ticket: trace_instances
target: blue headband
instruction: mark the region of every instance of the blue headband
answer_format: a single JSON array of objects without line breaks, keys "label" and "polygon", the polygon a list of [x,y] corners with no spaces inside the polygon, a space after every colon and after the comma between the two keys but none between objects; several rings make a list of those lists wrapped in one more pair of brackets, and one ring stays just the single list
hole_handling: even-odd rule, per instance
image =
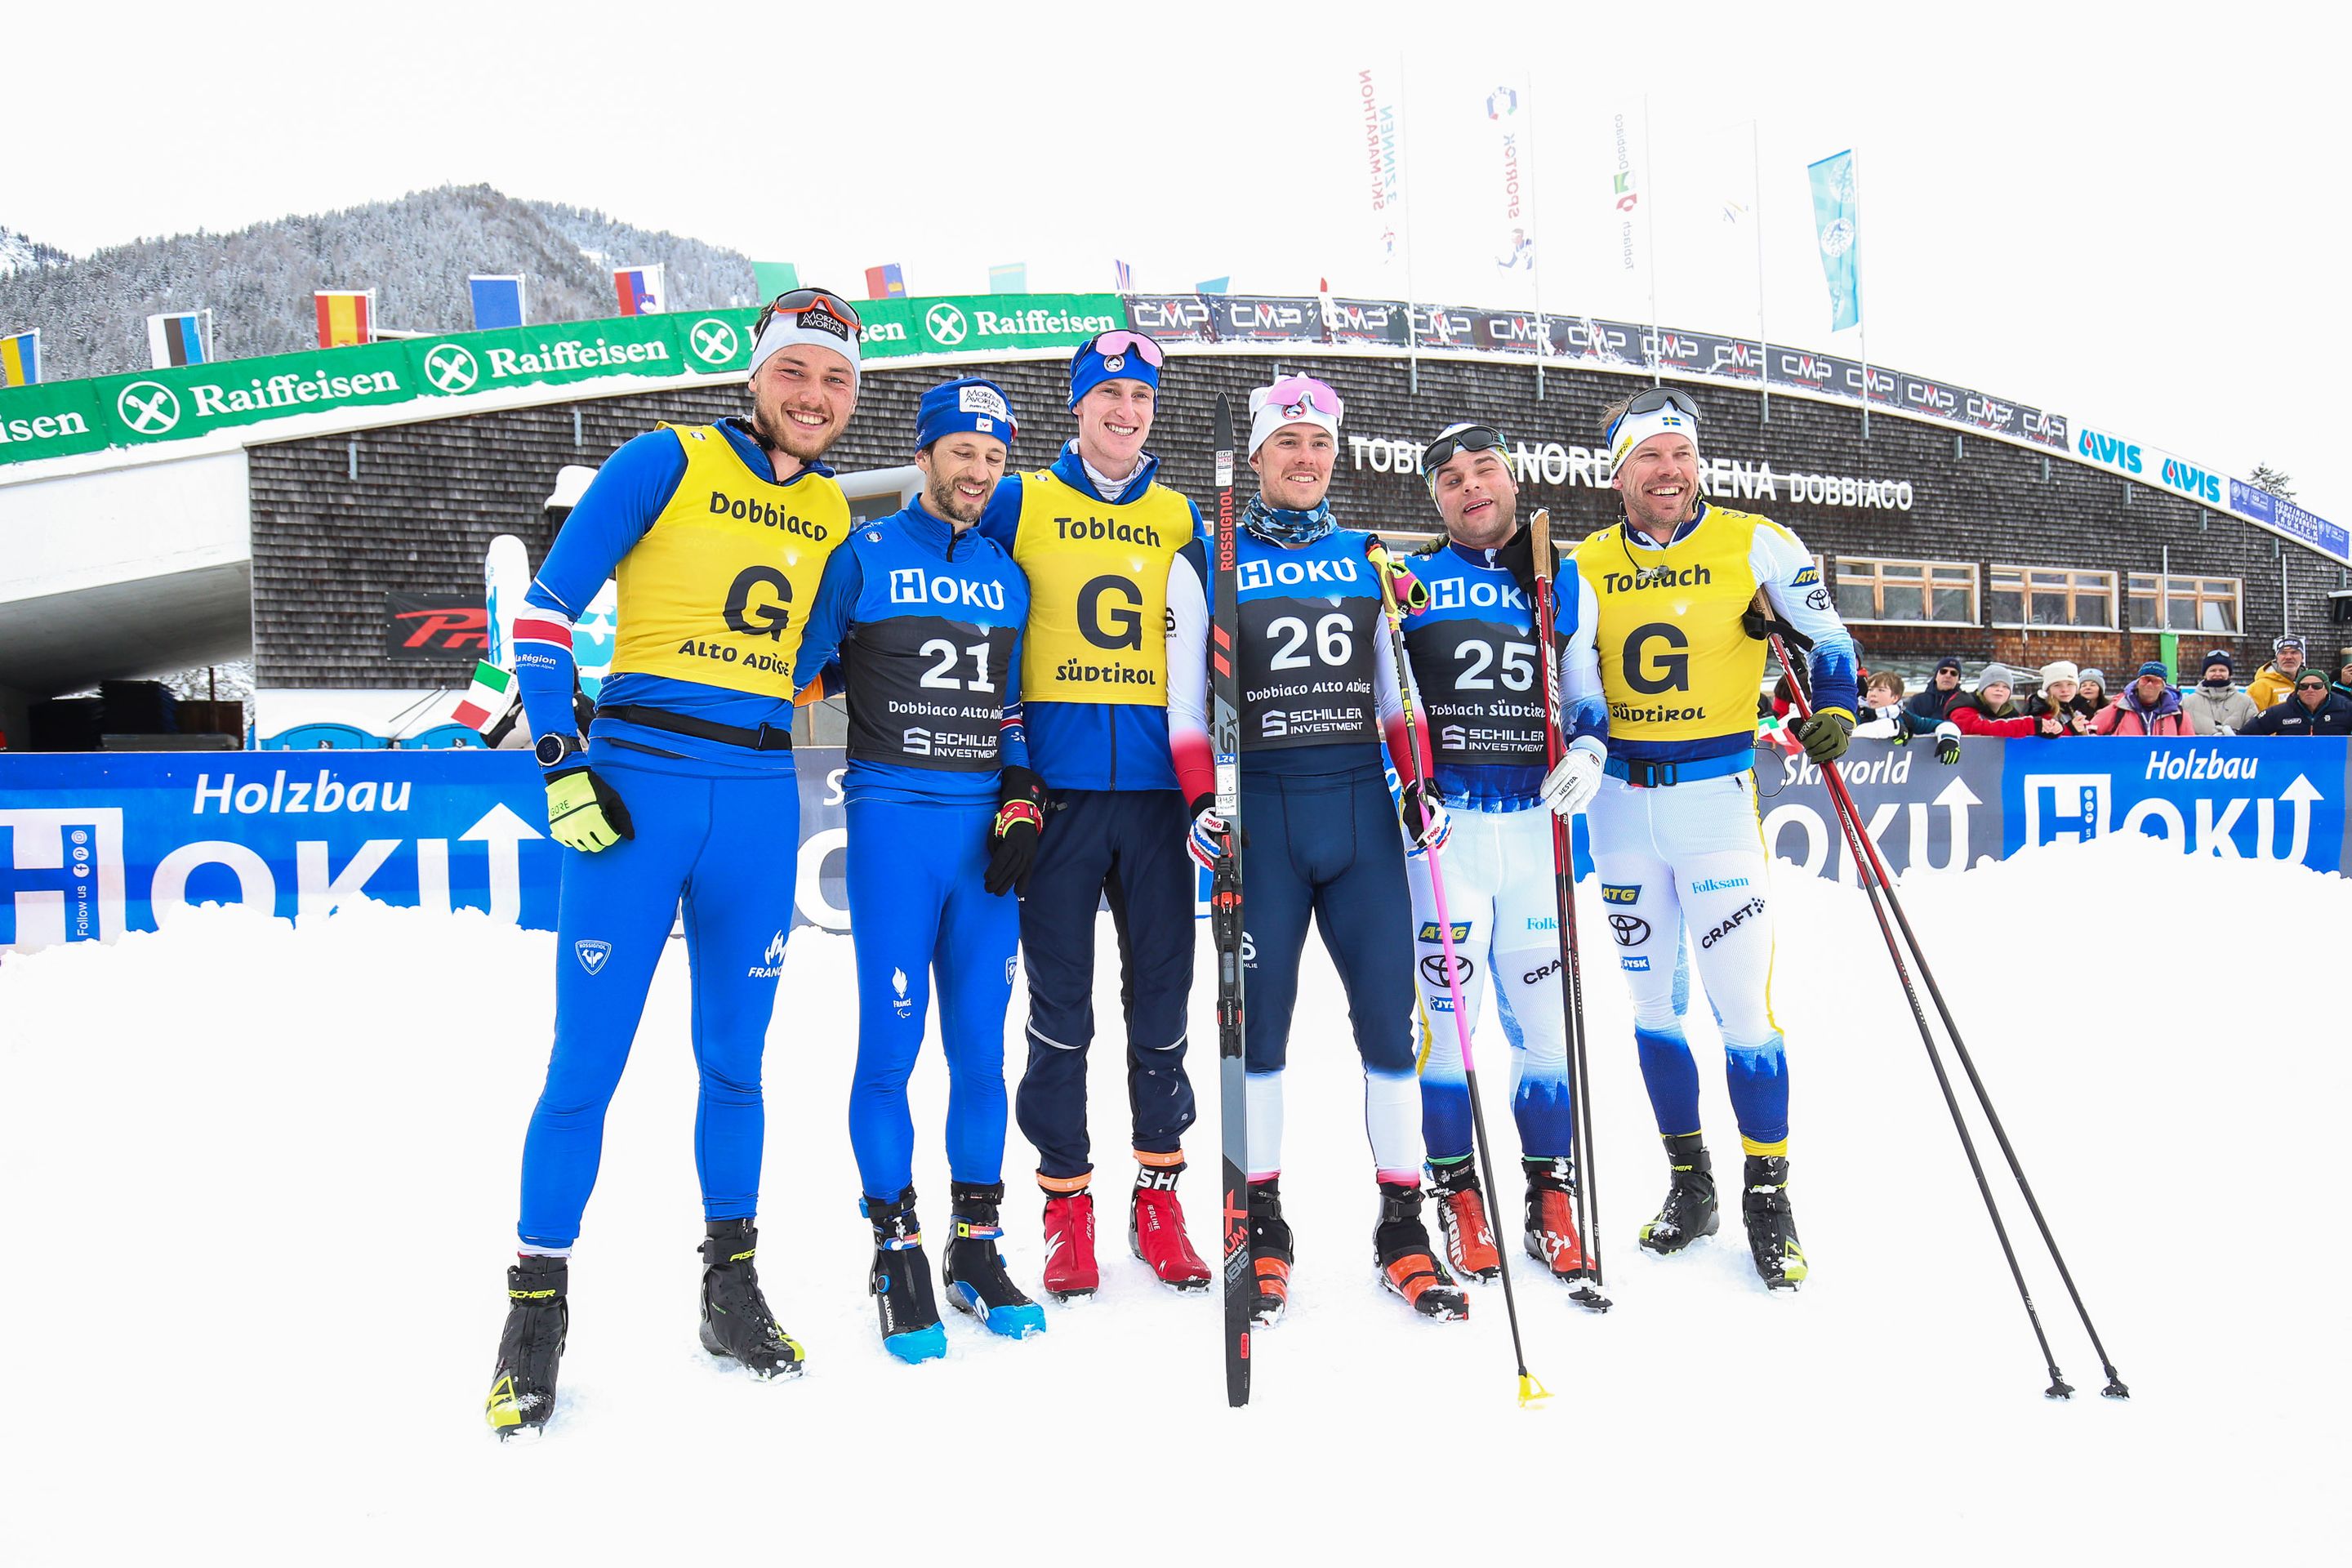
[{"label": "blue headband", "polygon": [[1141,354],[1131,353],[1105,355],[1095,349],[1091,342],[1074,355],[1069,367],[1069,410],[1073,412],[1090,391],[1108,381],[1121,378],[1137,380],[1157,391],[1160,381],[1160,368],[1150,363]]},{"label": "blue headband", "polygon": [[929,389],[921,398],[917,420],[916,450],[922,451],[945,436],[966,432],[991,435],[1011,448],[1016,437],[1016,422],[1007,396],[994,383],[981,377],[959,377]]}]

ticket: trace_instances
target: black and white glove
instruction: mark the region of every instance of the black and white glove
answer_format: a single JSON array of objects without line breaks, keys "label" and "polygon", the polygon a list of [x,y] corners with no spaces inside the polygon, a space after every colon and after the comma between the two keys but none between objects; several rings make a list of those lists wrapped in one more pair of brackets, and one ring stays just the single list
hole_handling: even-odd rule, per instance
[{"label": "black and white glove", "polygon": [[1938,763],[1947,765],[1957,765],[1960,759],[1960,732],[1956,724],[1946,721],[1936,729],[1937,743],[1936,753]]},{"label": "black and white glove", "polygon": [[1450,833],[1450,817],[1444,805],[1423,781],[1412,780],[1403,784],[1399,804],[1399,817],[1408,844],[1407,858],[1417,858],[1441,847]]}]

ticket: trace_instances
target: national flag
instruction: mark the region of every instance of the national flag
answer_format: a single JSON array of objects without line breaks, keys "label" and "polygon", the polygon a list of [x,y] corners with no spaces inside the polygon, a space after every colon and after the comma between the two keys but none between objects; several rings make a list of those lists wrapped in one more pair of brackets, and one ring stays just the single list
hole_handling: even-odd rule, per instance
[{"label": "national flag", "polygon": [[319,345],[321,349],[366,343],[373,341],[373,290],[315,290]]},{"label": "national flag", "polygon": [[763,305],[783,294],[798,289],[800,285],[796,264],[790,262],[754,261],[755,291],[760,303]]},{"label": "national flag", "polygon": [[989,291],[992,294],[1024,294],[1027,292],[1026,269],[1025,261],[1008,264],[992,265],[989,269]]},{"label": "national flag", "polygon": [[614,269],[614,276],[620,315],[629,317],[666,312],[669,305],[666,284],[666,263]]},{"label": "national flag", "polygon": [[1231,280],[1230,275],[1202,280],[1196,286],[1196,292],[1207,294],[1223,294],[1229,292]]},{"label": "national flag", "polygon": [[39,329],[0,338],[0,386],[18,386],[36,384],[38,380],[38,360]]},{"label": "national flag", "polygon": [[1852,149],[1809,164],[1820,252],[1831,299],[1833,331],[1857,326],[1860,321],[1858,260],[1859,179]]},{"label": "national flag", "polygon": [[882,300],[906,297],[907,292],[900,264],[891,263],[866,268],[865,273],[868,300]]},{"label": "national flag", "polygon": [[467,694],[455,708],[453,715],[455,721],[480,732],[506,711],[514,678],[510,673],[489,662],[478,660]]},{"label": "national flag", "polygon": [[522,327],[526,322],[524,277],[513,275],[473,275],[468,278],[475,331],[483,331]]},{"label": "national flag", "polygon": [[1377,261],[1384,267],[1396,263],[1405,251],[1406,203],[1401,59],[1391,58],[1358,70],[1358,109],[1367,156],[1370,201],[1370,232]]},{"label": "national flag", "polygon": [[1115,291],[1123,294],[1134,293],[1132,269],[1129,263],[1115,259]]},{"label": "national flag", "polygon": [[206,363],[212,359],[209,343],[211,311],[205,310],[148,315],[147,321],[152,366],[156,369]]}]

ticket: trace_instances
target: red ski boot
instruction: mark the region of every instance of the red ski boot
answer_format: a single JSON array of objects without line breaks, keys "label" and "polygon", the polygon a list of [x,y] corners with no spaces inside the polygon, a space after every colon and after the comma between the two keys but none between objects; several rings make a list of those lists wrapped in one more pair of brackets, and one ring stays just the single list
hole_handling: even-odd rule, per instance
[{"label": "red ski boot", "polygon": [[1462,1274],[1488,1282],[1499,1277],[1501,1267],[1474,1159],[1465,1158],[1446,1163],[1433,1163],[1430,1167],[1442,1237],[1450,1264]]},{"label": "red ski boot", "polygon": [[1186,1166],[1180,1156],[1171,1165],[1140,1165],[1132,1196],[1129,1232],[1130,1247],[1135,1257],[1148,1264],[1160,1282],[1181,1292],[1206,1289],[1211,1271],[1191,1245],[1185,1234],[1182,1211],[1175,1191],[1177,1179]]},{"label": "red ski boot", "polygon": [[1095,1220],[1092,1198],[1082,1177],[1074,1190],[1058,1191],[1047,1187],[1044,1216],[1045,1258],[1041,1279],[1045,1289],[1059,1300],[1091,1295],[1098,1287],[1098,1272],[1095,1253]]}]

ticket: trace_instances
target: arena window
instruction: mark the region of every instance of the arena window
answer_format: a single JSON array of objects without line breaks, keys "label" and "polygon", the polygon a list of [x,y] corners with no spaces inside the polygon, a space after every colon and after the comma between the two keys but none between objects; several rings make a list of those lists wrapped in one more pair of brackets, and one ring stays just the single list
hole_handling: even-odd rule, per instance
[{"label": "arena window", "polygon": [[1966,563],[1838,557],[1835,596],[1841,616],[1852,624],[1979,625],[1977,567]]},{"label": "arena window", "polygon": [[2002,628],[2047,628],[2111,630],[2116,626],[2116,577],[2114,572],[1994,563],[1990,567],[1989,601],[1991,626]]},{"label": "arena window", "polygon": [[2134,572],[2128,575],[2127,604],[2132,631],[2189,631],[2231,636],[2241,634],[2242,586],[2241,579]]}]

